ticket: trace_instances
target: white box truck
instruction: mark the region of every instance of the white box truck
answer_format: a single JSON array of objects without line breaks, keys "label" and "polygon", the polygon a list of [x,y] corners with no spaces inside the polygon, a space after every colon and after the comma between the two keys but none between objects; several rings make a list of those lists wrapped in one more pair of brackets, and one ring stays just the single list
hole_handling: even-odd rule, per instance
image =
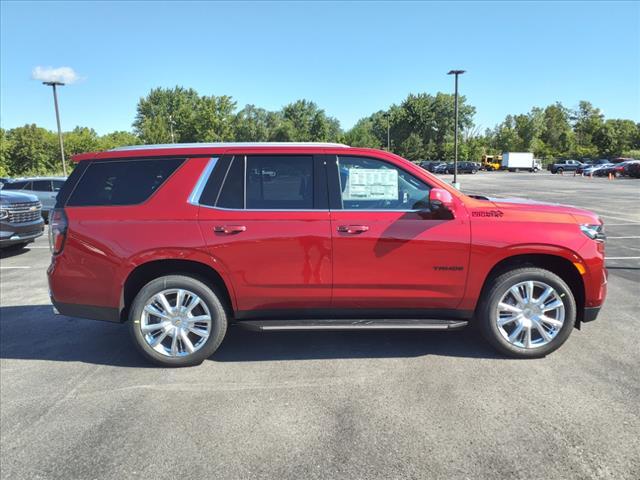
[{"label": "white box truck", "polygon": [[517,172],[522,170],[526,171],[535,172],[540,169],[540,162],[535,159],[533,153],[527,152],[504,152],[502,156],[502,169],[506,169],[512,172]]}]

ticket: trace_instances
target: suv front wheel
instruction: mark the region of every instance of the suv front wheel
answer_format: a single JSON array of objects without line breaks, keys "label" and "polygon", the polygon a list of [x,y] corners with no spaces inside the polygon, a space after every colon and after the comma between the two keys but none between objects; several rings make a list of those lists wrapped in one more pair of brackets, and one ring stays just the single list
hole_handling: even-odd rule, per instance
[{"label": "suv front wheel", "polygon": [[556,350],[567,340],[574,326],[576,318],[576,306],[574,297],[568,285],[558,276],[547,270],[531,267],[515,269],[502,274],[494,279],[485,298],[479,306],[477,316],[483,335],[497,350],[512,357],[529,358],[537,358],[542,357]]},{"label": "suv front wheel", "polygon": [[198,365],[216,351],[223,339],[227,328],[227,315],[218,295],[204,283],[195,278],[182,275],[170,275],[155,279],[142,288],[136,297],[130,310],[130,332],[136,345],[143,355],[156,364],[167,367],[178,367]]}]

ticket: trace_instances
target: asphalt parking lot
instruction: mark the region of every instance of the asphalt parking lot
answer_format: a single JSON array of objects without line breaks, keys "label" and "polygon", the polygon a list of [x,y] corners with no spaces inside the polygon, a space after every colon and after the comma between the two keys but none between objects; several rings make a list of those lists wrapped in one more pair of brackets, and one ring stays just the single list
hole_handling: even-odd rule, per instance
[{"label": "asphalt parking lot", "polygon": [[515,361],[499,357],[471,330],[448,333],[255,333],[232,328],[218,353],[199,367],[170,370],[149,367],[134,351],[125,326],[53,316],[48,299],[45,272],[50,257],[45,237],[21,253],[4,254],[0,264],[0,462],[2,479],[41,478],[224,478],[359,479],[442,478],[581,478],[640,479],[640,187],[639,181],[498,172],[460,176],[464,192],[524,197],[593,209],[605,219],[608,237],[609,296],[598,320],[575,331],[562,349],[542,360]]}]

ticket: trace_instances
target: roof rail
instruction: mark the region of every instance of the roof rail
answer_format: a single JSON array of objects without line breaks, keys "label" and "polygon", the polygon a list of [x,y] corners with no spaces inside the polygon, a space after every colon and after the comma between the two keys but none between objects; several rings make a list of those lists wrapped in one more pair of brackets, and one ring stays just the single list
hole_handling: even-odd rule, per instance
[{"label": "roof rail", "polygon": [[347,145],[338,143],[310,142],[218,142],[214,143],[183,143],[161,144],[141,145],[125,146],[114,148],[108,151],[148,150],[153,149],[197,148],[234,148],[257,147],[315,147],[338,148],[351,148]]}]

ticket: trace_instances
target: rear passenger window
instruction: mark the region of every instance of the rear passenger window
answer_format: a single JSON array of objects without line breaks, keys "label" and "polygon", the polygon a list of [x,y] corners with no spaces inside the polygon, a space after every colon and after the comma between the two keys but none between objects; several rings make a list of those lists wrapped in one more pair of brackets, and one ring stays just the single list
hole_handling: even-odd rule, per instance
[{"label": "rear passenger window", "polygon": [[228,170],[216,204],[217,207],[233,209],[242,209],[244,206],[244,156],[235,156],[232,160]]},{"label": "rear passenger window", "polygon": [[4,183],[3,189],[8,190],[15,190],[30,189],[31,182],[21,181],[17,181],[13,182],[9,182],[5,184]]},{"label": "rear passenger window", "polygon": [[313,209],[313,156],[248,156],[246,170],[246,209]]},{"label": "rear passenger window", "polygon": [[184,159],[151,159],[149,160],[113,160],[92,162],[86,169],[79,182],[68,201],[67,206],[98,206],[121,205],[132,205],[141,203],[148,199],[182,163]]},{"label": "rear passenger window", "polygon": [[51,185],[51,181],[49,180],[36,180],[38,181],[33,181],[33,189],[34,191],[47,192],[51,192],[52,190]]}]

